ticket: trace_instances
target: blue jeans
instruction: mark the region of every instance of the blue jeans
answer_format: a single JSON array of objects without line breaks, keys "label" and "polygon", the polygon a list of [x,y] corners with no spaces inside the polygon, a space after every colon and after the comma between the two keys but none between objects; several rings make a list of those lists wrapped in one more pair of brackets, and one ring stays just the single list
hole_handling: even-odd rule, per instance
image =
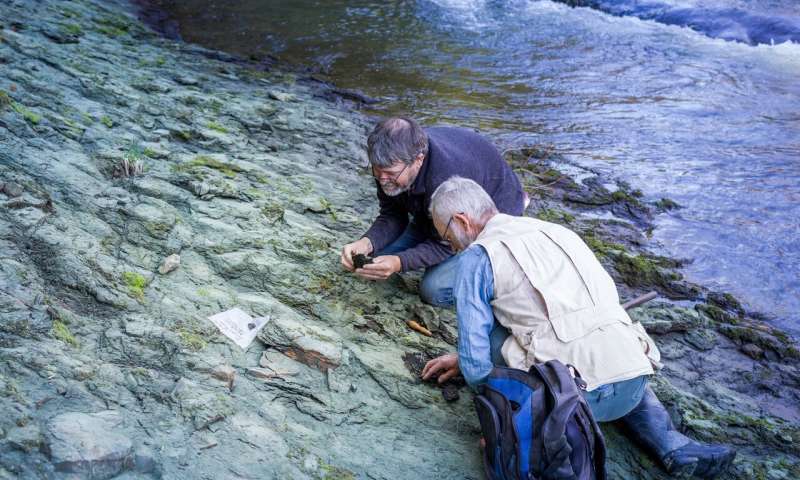
[{"label": "blue jeans", "polygon": [[[607,422],[619,419],[627,414],[639,404],[643,396],[648,382],[646,374],[632,379],[603,385],[591,391],[581,391],[597,422]],[[507,366],[501,354],[501,347],[510,333],[507,329],[495,321],[494,327],[490,335],[491,358],[494,365]]]},{"label": "blue jeans", "polygon": [[[458,264],[458,256],[453,256],[434,266],[427,268],[421,282],[420,289],[420,295],[423,301],[432,305],[442,307],[454,306],[453,290]],[[429,238],[426,233],[420,231],[412,220],[399,238],[374,255],[376,256],[396,254],[414,247]]]}]

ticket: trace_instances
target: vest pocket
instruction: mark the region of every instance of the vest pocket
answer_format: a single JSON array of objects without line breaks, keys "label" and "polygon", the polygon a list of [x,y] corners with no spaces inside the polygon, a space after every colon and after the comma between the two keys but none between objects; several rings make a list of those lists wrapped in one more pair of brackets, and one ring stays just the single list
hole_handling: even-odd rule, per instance
[{"label": "vest pocket", "polygon": [[583,337],[602,327],[619,322],[631,325],[631,321],[620,305],[616,305],[603,308],[589,307],[560,315],[550,317],[550,322],[558,339],[563,342],[570,342]]}]

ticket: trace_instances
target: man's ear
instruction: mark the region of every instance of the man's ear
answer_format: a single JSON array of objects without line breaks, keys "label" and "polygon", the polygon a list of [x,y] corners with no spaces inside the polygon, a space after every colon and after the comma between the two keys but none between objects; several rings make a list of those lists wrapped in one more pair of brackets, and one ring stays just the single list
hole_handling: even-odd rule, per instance
[{"label": "man's ear", "polygon": [[469,228],[471,225],[471,221],[469,217],[464,213],[457,213],[453,215],[453,222],[458,224],[461,228],[463,232],[469,232]]}]

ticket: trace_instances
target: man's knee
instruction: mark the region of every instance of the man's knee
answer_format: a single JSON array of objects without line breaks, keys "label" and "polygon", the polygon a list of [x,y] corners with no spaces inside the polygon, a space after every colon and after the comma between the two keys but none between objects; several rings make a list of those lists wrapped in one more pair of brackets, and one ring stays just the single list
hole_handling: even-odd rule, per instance
[{"label": "man's knee", "polygon": [[436,276],[426,274],[423,278],[420,287],[420,297],[424,302],[434,306],[443,307],[451,306],[454,304],[452,284],[447,285],[437,280]]},{"label": "man's knee", "polygon": [[434,306],[447,307],[454,305],[453,289],[455,281],[455,276],[458,264],[458,257],[452,257],[435,266],[427,269],[422,279],[420,287],[420,296],[423,301]]}]

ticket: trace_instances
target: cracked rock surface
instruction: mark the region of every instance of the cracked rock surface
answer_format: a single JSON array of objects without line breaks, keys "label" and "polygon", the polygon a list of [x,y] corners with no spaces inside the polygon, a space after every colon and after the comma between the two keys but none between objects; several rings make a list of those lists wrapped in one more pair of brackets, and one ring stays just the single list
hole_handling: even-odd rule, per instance
[{"label": "cracked rock surface", "polygon": [[[438,387],[422,383],[408,363],[453,350],[457,336],[454,312],[421,305],[417,296],[418,275],[402,275],[380,285],[359,281],[339,267],[339,247],[362,234],[375,214],[374,185],[366,171],[363,144],[371,122],[329,100],[329,91],[284,71],[260,70],[226,55],[160,38],[136,20],[132,6],[122,1],[0,1],[0,412],[0,478],[104,478],[482,479],[471,393],[461,384],[448,387],[448,403]],[[681,429],[698,439],[734,444],[741,452],[730,478],[800,478],[800,378],[793,342],[755,319],[732,300],[680,282],[671,263],[646,257],[642,235],[634,228],[652,213],[632,200],[597,191],[510,157],[531,193],[545,183],[548,194],[535,197],[535,207],[581,232],[619,281],[624,297],[652,288],[675,300],[653,303],[635,313],[661,345],[667,366],[654,383]],[[613,426],[607,426],[611,478],[667,478]],[[222,336],[206,317],[234,307],[271,319],[246,352]],[[577,219],[588,205],[633,212],[631,224]],[[429,338],[407,328],[412,318],[434,332]],[[555,212],[565,201],[572,214]]]}]

